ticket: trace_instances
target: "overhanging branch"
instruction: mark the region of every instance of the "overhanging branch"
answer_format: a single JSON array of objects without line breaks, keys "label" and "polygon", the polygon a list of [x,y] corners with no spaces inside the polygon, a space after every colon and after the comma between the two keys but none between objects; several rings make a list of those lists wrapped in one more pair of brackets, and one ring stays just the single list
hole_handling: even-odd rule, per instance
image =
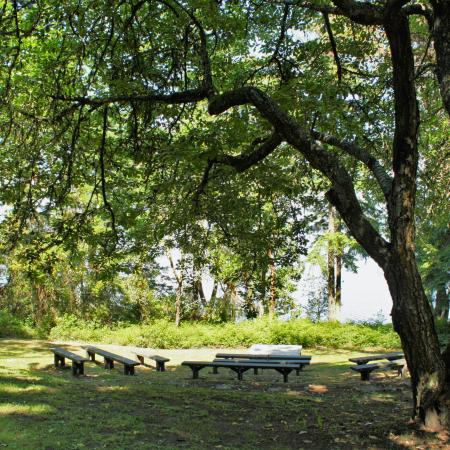
[{"label": "overhanging branch", "polygon": [[115,103],[148,102],[171,104],[176,104],[193,103],[198,102],[207,98],[208,94],[206,88],[199,88],[165,94],[156,92],[144,95],[127,95],[91,98],[79,96],[55,96],[53,99],[76,103],[78,105],[83,105],[100,106]]},{"label": "overhanging branch", "polygon": [[312,140],[302,126],[287,114],[272,98],[262,91],[253,87],[244,87],[217,96],[210,100],[209,109],[210,114],[214,115],[219,114],[234,106],[252,104],[265,119],[269,121],[279,135],[293,147],[301,153],[314,169],[318,170],[330,180],[332,184],[330,200],[338,209],[341,216],[346,223],[355,238],[382,267],[386,266],[390,257],[389,243],[384,240],[365,217],[355,192],[353,182],[349,174],[339,160],[337,156],[326,150],[318,140]]},{"label": "overhanging branch", "polygon": [[372,172],[384,194],[385,198],[389,197],[392,187],[392,179],[385,170],[376,158],[364,149],[348,141],[339,139],[331,135],[315,131],[311,131],[311,136],[315,139],[320,140],[321,142],[329,144],[341,149],[361,162]]}]

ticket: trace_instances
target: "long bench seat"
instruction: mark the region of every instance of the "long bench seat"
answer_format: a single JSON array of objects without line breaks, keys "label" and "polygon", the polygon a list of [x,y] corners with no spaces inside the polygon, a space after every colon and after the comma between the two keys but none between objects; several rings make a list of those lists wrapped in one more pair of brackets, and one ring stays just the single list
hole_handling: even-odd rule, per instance
[{"label": "long bench seat", "polygon": [[104,365],[105,369],[114,369],[114,362],[122,363],[124,367],[124,375],[135,375],[135,366],[140,365],[140,363],[131,359],[118,355],[96,347],[90,346],[83,347],[92,361],[96,361],[95,360],[96,353],[104,358]]},{"label": "long bench seat", "polygon": [[392,361],[405,358],[403,352],[394,352],[392,353],[387,353],[383,354],[362,356],[362,357],[349,358],[349,361],[353,362],[360,365],[367,364],[371,361],[375,361],[384,360]]},{"label": "long bench seat", "polygon": [[266,354],[261,353],[257,354],[245,353],[217,353],[215,358],[228,359],[244,359],[267,360],[283,360],[290,361],[305,360],[309,361],[313,357],[304,355],[293,356],[289,355],[271,354],[266,353]]},{"label": "long bench seat", "polygon": [[[310,365],[310,359],[296,360],[287,360],[283,359],[283,360],[274,359],[270,360],[266,359],[258,359],[254,358],[250,359],[237,358],[232,360],[234,361],[244,363],[254,363],[261,364],[263,369],[267,364],[284,364],[284,365],[288,364],[295,365],[297,374],[298,375],[305,365]],[[213,362],[228,362],[231,360],[229,359],[214,358]],[[254,375],[258,374],[258,368],[254,368]],[[213,373],[217,373],[217,367],[213,368]]]},{"label": "long bench seat", "polygon": [[398,360],[391,361],[374,363],[370,364],[359,364],[361,365],[350,366],[350,370],[351,369],[360,373],[362,381],[369,381],[371,372],[378,370],[384,370],[397,369],[399,375],[403,375],[403,372],[406,367],[406,362],[403,358]]},{"label": "long bench seat", "polygon": [[89,359],[81,356],[62,348],[58,347],[50,348],[54,354],[54,363],[55,367],[64,367],[66,358],[72,361],[72,365],[71,367],[73,376],[80,375],[84,375],[84,362],[90,361]]},{"label": "long bench seat", "polygon": [[136,356],[140,362],[140,363],[144,365],[144,358],[152,359],[156,364],[156,370],[161,372],[165,371],[165,363],[169,361],[170,361],[170,359],[159,355],[156,355],[152,352],[148,350],[142,349],[144,350],[137,350],[133,352]]},{"label": "long bench seat", "polygon": [[228,368],[238,374],[238,380],[243,380],[243,373],[250,369],[273,369],[282,374],[284,382],[287,382],[289,373],[298,368],[298,364],[282,363],[272,363],[268,362],[260,363],[256,362],[224,361],[221,362],[217,361],[185,361],[181,364],[191,368],[193,375],[193,379],[198,379],[198,374],[203,368],[208,367],[218,368],[223,367]]}]

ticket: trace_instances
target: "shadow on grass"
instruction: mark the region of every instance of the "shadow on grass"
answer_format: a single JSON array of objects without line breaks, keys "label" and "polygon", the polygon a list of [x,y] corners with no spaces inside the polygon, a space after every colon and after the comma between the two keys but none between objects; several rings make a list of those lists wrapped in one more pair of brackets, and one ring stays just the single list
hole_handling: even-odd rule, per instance
[{"label": "shadow on grass", "polygon": [[[350,374],[347,366],[341,362],[312,364],[297,376],[291,373],[287,384],[277,372],[267,370],[257,375],[247,371],[243,381],[237,381],[234,372],[222,370],[216,376],[206,367],[200,374],[200,379],[193,380],[190,368],[169,366],[167,372],[158,372],[153,368],[138,366],[134,377],[123,375],[121,364],[112,370],[105,370],[102,363],[85,363],[86,376],[72,377],[70,370],[55,369],[51,364],[52,354],[44,343],[42,348],[22,347],[23,367],[10,363],[8,375],[0,375],[0,444],[22,449],[97,448],[156,448],[161,449],[188,448],[291,449],[308,448],[312,449],[415,448],[405,440],[395,440],[396,436],[408,435],[411,431],[400,418],[406,417],[410,407],[409,390],[398,380],[388,379],[373,383],[362,383]],[[20,352],[16,349],[15,357],[20,361]]]}]

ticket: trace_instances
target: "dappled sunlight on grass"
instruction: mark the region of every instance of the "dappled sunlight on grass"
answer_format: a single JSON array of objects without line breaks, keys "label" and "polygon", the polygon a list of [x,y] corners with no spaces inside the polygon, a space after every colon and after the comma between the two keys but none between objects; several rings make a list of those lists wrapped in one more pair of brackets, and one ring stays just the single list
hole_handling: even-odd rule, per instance
[{"label": "dappled sunlight on grass", "polygon": [[0,406],[0,416],[11,415],[40,415],[49,413],[54,412],[54,408],[49,405],[43,404],[35,404],[27,405],[11,403],[2,403]]},{"label": "dappled sunlight on grass", "polygon": [[35,384],[24,386],[19,386],[16,384],[0,384],[0,393],[12,394],[35,393],[51,393],[55,391],[54,389],[41,385],[35,385]]},{"label": "dappled sunlight on grass", "polygon": [[[73,377],[69,368],[65,370],[57,369],[52,365],[53,356],[47,343],[22,346],[22,353],[18,353],[19,342],[11,342],[15,352],[14,357],[4,362],[5,372],[0,371],[0,405],[6,405],[0,412],[0,443],[19,450],[85,448],[156,448],[161,449],[194,448],[291,449],[305,448],[342,450],[353,449],[407,449],[400,439],[410,432],[405,420],[410,410],[410,391],[404,380],[395,377],[381,378],[369,383],[362,383],[349,369],[348,358],[355,356],[355,352],[304,353],[313,355],[312,363],[297,375],[292,371],[286,384],[276,371],[266,370],[255,376],[252,371],[245,372],[243,381],[237,381],[235,373],[222,369],[215,375],[205,368],[198,380],[193,380],[191,369],[179,365],[185,359],[212,360],[217,349],[159,350],[154,352],[172,359],[165,372],[158,372],[152,367],[137,366],[136,376],[125,376],[121,365],[110,371],[104,369],[101,362],[85,364],[85,376]],[[108,350],[124,355],[132,355],[131,349],[110,346]],[[70,349],[82,354],[81,348],[71,344]]]}]

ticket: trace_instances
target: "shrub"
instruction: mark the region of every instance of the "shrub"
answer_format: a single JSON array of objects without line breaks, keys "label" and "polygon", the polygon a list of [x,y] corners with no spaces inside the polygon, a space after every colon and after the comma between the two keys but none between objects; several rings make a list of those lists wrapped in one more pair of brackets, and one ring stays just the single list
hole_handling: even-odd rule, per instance
[{"label": "shrub", "polygon": [[265,318],[245,321],[237,323],[210,324],[194,322],[184,323],[179,327],[163,319],[138,325],[122,324],[106,327],[94,322],[81,321],[73,316],[64,316],[51,331],[50,338],[55,339],[88,341],[157,348],[240,347],[247,347],[253,343],[274,344],[291,344],[302,345],[306,348],[320,347],[352,349],[374,348],[385,349],[392,349],[400,347],[399,337],[393,330],[391,325],[371,324],[342,324],[335,322],[313,323],[306,319],[296,319],[288,321],[269,321]]},{"label": "shrub", "polygon": [[0,310],[0,337],[23,338],[27,338],[36,337],[35,331],[30,327],[7,311],[3,310]]}]

